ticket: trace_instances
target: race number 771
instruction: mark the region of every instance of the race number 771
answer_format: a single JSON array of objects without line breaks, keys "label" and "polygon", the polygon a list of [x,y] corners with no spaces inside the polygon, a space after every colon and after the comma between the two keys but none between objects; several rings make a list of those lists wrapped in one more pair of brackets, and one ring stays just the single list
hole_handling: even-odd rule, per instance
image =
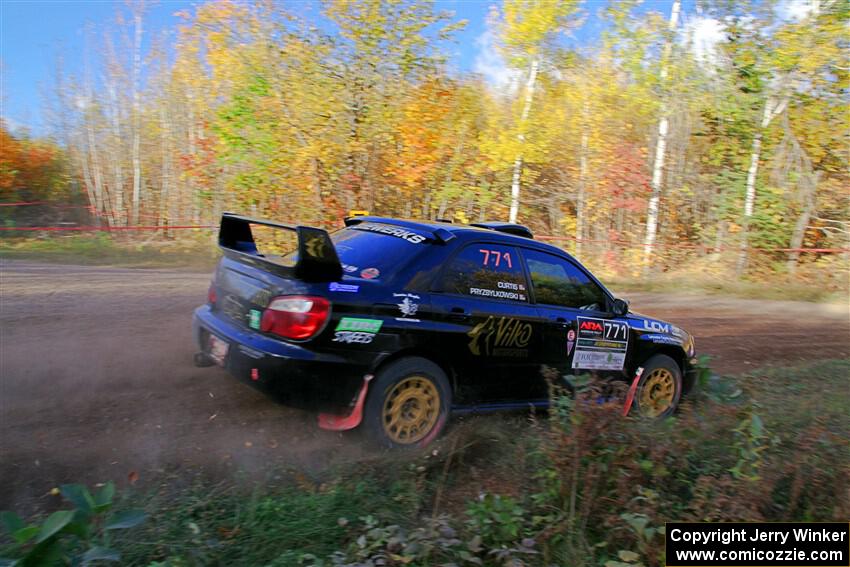
[{"label": "race number 771", "polygon": [[490,266],[490,260],[493,259],[493,267],[499,267],[502,259],[507,263],[508,268],[512,268],[512,262],[510,252],[501,252],[497,250],[478,249],[483,254],[482,265],[486,266]]}]

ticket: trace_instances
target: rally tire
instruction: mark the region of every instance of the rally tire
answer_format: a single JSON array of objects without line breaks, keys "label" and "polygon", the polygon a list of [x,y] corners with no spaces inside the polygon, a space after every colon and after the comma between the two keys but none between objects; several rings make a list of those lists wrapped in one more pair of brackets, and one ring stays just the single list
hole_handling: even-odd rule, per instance
[{"label": "rally tire", "polygon": [[680,401],[683,389],[682,371],[678,364],[671,357],[661,354],[656,354],[648,359],[643,365],[644,369],[637,387],[634,400],[634,406],[640,416],[652,418],[664,418],[673,414],[676,410]]},{"label": "rally tire", "polygon": [[364,408],[363,429],[367,436],[379,446],[387,448],[401,448],[424,447],[438,437],[447,423],[451,406],[451,389],[445,372],[436,364],[424,358],[408,357],[391,362],[379,370],[370,386]]}]

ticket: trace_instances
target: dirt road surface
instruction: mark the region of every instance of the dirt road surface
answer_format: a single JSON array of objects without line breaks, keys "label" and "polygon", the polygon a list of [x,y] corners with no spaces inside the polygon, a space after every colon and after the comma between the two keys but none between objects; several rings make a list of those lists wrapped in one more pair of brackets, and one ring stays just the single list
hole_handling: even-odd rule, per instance
[{"label": "dirt road surface", "polygon": [[[50,488],[69,482],[97,483],[112,480],[123,486],[138,476],[137,486],[152,486],[166,476],[189,482],[197,475],[225,479],[251,477],[272,479],[293,470],[317,473],[332,465],[360,458],[366,450],[351,437],[318,430],[314,414],[282,406],[216,368],[194,368],[191,311],[205,300],[209,279],[208,273],[174,270],[149,270],[51,265],[2,260],[0,272],[0,509],[30,510],[51,506]],[[712,354],[715,370],[724,373],[742,372],[759,366],[828,358],[850,358],[850,316],[847,306],[736,299],[716,297],[638,293],[628,295],[634,310],[673,322],[695,334],[698,352]]]}]

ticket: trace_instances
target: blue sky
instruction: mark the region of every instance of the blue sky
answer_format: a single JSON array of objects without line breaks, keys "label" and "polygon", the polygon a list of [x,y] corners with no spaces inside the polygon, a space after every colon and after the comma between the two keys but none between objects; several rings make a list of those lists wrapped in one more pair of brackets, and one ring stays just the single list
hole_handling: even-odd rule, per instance
[{"label": "blue sky", "polygon": [[[116,17],[119,12],[128,13],[125,1],[84,1],[0,0],[0,114],[14,128],[25,126],[37,134],[43,133],[45,126],[41,110],[45,93],[52,81],[57,58],[61,55],[66,72],[72,75],[82,75],[87,29],[93,29],[93,49],[98,46],[105,31],[116,29]],[[468,20],[468,25],[458,36],[458,43],[453,49],[451,64],[460,71],[475,71],[484,74],[491,83],[503,83],[509,75],[493,46],[486,24],[486,15],[491,5],[500,5],[500,0],[437,0],[437,8],[455,12],[456,18]],[[165,30],[173,30],[180,21],[175,12],[190,9],[202,1],[160,0],[150,3],[145,16],[144,48]],[[583,26],[568,41],[574,45],[588,45],[600,35],[602,23],[595,15],[606,4],[606,0],[586,0],[581,7],[587,18]],[[683,19],[686,26],[695,24],[698,28],[694,38],[704,42],[710,48],[718,39],[720,27],[717,21],[699,19],[695,14],[695,0],[683,0]],[[283,2],[288,9],[301,15],[317,17],[320,10],[320,3],[309,0]],[[668,16],[672,0],[647,0],[640,9],[657,11]],[[808,0],[781,0],[780,5],[791,12],[806,4]]]},{"label": "blue sky", "polygon": [[[104,31],[116,28],[116,17],[119,12],[129,13],[123,1],[84,1],[0,0],[0,70],[2,77],[0,92],[0,113],[14,129],[25,125],[38,135],[45,129],[44,119],[40,110],[52,82],[57,59],[61,56],[66,73],[73,75],[82,75],[87,29],[92,29],[93,48],[97,48]],[[458,43],[453,49],[451,64],[461,71],[474,70],[486,74],[492,81],[499,81],[505,71],[495,54],[486,32],[486,15],[490,5],[501,3],[488,0],[438,0],[437,9],[453,11],[458,19],[468,19],[468,25],[458,36]],[[164,30],[174,29],[180,20],[174,13],[201,3],[182,0],[161,0],[150,5],[145,14],[144,47]],[[290,10],[305,15],[319,15],[319,2],[299,1],[284,3]],[[589,2],[588,11],[594,11],[602,2]],[[669,0],[657,0],[658,5],[669,4]]]},{"label": "blue sky", "polygon": [[[52,83],[58,57],[62,59],[66,72],[76,76],[82,74],[87,30],[93,30],[93,49],[99,44],[104,31],[116,28],[118,12],[128,13],[125,2],[116,1],[76,1],[0,0],[0,71],[2,78],[0,89],[0,113],[13,129],[23,126],[30,128],[34,133],[41,133],[45,127],[41,110],[45,93]],[[441,7],[456,11],[459,18],[466,18],[471,22],[462,35],[455,58],[456,65],[463,70],[474,66],[474,39],[483,33],[487,2],[444,2]],[[144,46],[148,47],[151,39],[166,30],[174,29],[181,20],[173,13],[190,8],[197,3],[183,0],[162,0],[148,7],[145,16]],[[300,3],[291,5],[294,10],[307,12],[320,10],[318,4]]]}]

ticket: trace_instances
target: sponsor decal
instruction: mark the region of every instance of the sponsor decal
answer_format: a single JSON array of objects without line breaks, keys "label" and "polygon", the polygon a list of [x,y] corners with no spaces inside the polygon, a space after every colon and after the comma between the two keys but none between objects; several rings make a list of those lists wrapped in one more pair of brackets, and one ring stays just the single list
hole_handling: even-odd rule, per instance
[{"label": "sponsor decal", "polygon": [[619,321],[591,318],[578,317],[578,338],[571,368],[578,369],[605,370],[623,370],[628,344],[628,325]]},{"label": "sponsor decal", "polygon": [[338,331],[348,331],[372,333],[378,333],[382,326],[383,321],[380,320],[348,317],[343,317],[339,322],[335,330]]},{"label": "sponsor decal", "polygon": [[309,236],[306,242],[306,250],[309,256],[317,258],[321,258],[325,256],[326,241],[322,238],[317,236]]},{"label": "sponsor decal", "polygon": [[256,309],[252,309],[247,313],[248,323],[249,327],[258,330],[260,329],[261,315],[260,311]]},{"label": "sponsor decal", "polygon": [[374,279],[379,277],[380,271],[376,268],[367,268],[361,271],[360,276],[364,279]]},{"label": "sponsor decal", "polygon": [[663,344],[681,345],[681,340],[675,337],[661,334],[653,333],[648,334],[644,334],[640,336],[640,340],[646,341],[650,341],[654,343]]},{"label": "sponsor decal", "polygon": [[489,297],[503,299],[508,299],[520,301],[525,301],[525,295],[514,291],[495,290],[473,287],[469,289],[469,294],[484,297]]},{"label": "sponsor decal", "polygon": [[396,319],[400,321],[404,321],[419,322],[419,319],[413,318],[418,311],[419,306],[418,301],[421,298],[417,295],[408,293],[394,293],[392,297],[401,298],[401,301],[397,305],[403,317],[397,317]]},{"label": "sponsor decal", "polygon": [[569,329],[567,335],[567,353],[569,357],[572,353],[575,342],[576,334],[573,329]]},{"label": "sponsor decal", "polygon": [[331,282],[329,285],[329,291],[345,292],[352,293],[359,293],[359,285],[342,284],[335,282]]},{"label": "sponsor decal", "polygon": [[514,318],[488,316],[486,320],[480,323],[467,333],[470,338],[469,348],[473,355],[482,356],[523,357],[528,356],[528,346],[533,332],[531,324]]},{"label": "sponsor decal", "polygon": [[426,236],[398,227],[372,223],[357,224],[352,228],[385,234],[401,238],[411,243],[416,244],[423,242],[427,239]]},{"label": "sponsor decal", "polygon": [[344,271],[348,273],[352,273],[357,271],[358,267],[356,266],[343,263],[342,266]]},{"label": "sponsor decal", "polygon": [[373,340],[376,334],[368,332],[346,331],[335,331],[335,337],[333,338],[333,342],[337,342],[351,344],[351,343],[362,344],[370,344]]},{"label": "sponsor decal", "polygon": [[671,334],[671,325],[657,321],[645,319],[642,321],[643,325],[643,330],[651,331],[653,332]]}]

